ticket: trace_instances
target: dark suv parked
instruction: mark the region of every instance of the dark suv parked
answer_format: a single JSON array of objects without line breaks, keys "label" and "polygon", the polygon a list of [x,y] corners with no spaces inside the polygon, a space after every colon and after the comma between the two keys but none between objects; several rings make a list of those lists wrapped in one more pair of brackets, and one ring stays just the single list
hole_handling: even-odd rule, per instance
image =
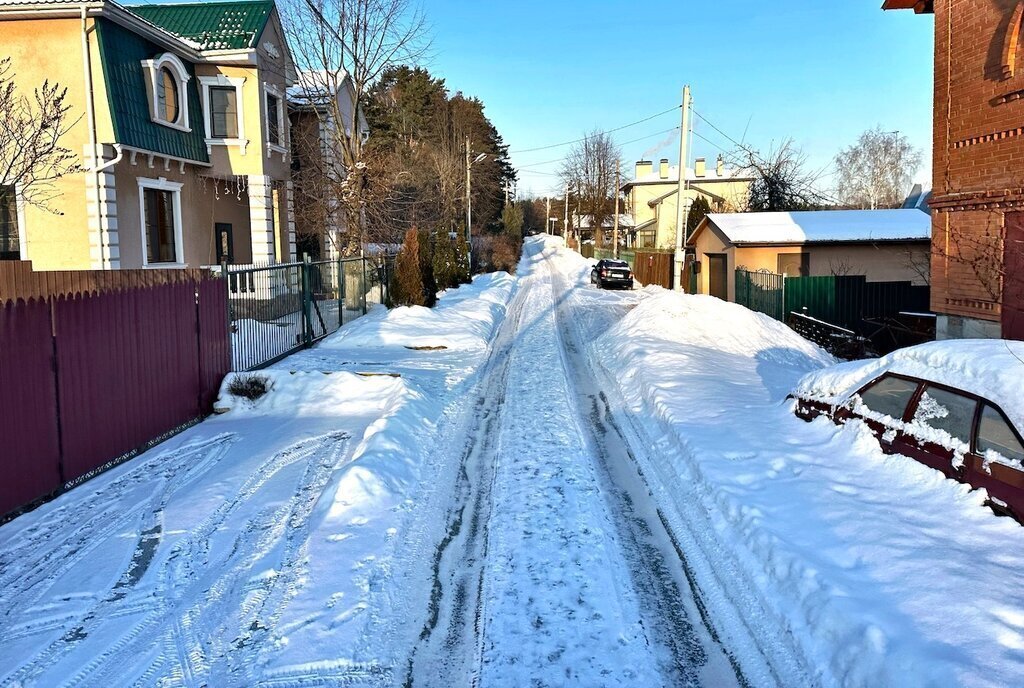
[{"label": "dark suv parked", "polygon": [[595,284],[602,289],[614,287],[629,289],[634,288],[633,273],[626,261],[603,259],[596,264],[591,273],[591,283]]}]

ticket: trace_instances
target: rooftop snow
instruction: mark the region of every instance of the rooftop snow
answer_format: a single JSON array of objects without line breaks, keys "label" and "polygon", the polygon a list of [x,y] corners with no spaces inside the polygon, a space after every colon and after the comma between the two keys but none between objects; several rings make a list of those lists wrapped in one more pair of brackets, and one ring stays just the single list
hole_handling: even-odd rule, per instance
[{"label": "rooftop snow", "polygon": [[725,236],[732,244],[794,244],[820,242],[926,240],[931,237],[931,216],[916,209],[848,210],[728,214],[712,213],[707,217]]}]

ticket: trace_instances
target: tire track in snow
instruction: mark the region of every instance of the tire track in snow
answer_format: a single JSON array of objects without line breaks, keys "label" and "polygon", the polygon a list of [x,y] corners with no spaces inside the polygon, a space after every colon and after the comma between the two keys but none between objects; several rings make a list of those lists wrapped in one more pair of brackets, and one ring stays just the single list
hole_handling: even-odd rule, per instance
[{"label": "tire track in snow", "polygon": [[[216,685],[199,681],[210,666],[201,636],[211,630],[194,621],[205,619],[204,611],[222,618],[226,609],[210,603],[222,601],[234,582],[280,543],[281,538],[296,537],[328,480],[348,434],[339,432],[299,442],[271,456],[244,482],[238,493],[220,506],[172,548],[159,570],[155,590],[120,590],[104,599],[76,628],[48,646],[8,677],[14,681],[31,683],[89,638],[103,623],[119,616],[141,615],[143,619],[129,623],[128,630],[62,681],[62,685],[153,685]],[[211,561],[210,539],[282,470],[296,463],[309,462],[298,487],[287,503],[278,508],[263,509],[245,525],[222,560]],[[295,580],[289,576],[281,577],[286,587]],[[293,556],[300,548],[285,547]],[[162,650],[153,657],[154,646]],[[291,569],[295,560],[284,562]],[[232,685],[248,685],[245,680]]]},{"label": "tire track in snow", "polygon": [[[18,591],[0,600],[0,617],[7,618],[37,602],[57,580],[88,558],[97,547],[119,532],[128,531],[141,514],[144,520],[140,530],[147,531],[156,527],[156,516],[177,492],[196,481],[215,465],[236,439],[232,434],[223,434],[214,438],[161,453],[131,468],[108,484],[89,493],[89,482],[77,489],[89,495],[82,497],[74,491],[67,493],[66,501],[18,536],[13,544],[5,546],[0,557],[0,590]],[[125,508],[124,493],[136,488],[143,488],[137,501]]]},{"label": "tire track in snow", "polygon": [[[483,564],[486,560],[494,471],[496,433],[495,426],[504,404],[510,369],[510,353],[519,331],[523,315],[525,297],[522,290],[518,290],[495,339],[478,387],[480,391],[473,405],[467,441],[460,456],[460,469],[454,492],[454,506],[448,511],[446,533],[436,548],[433,563],[433,580],[426,621],[408,660],[403,685],[408,688],[418,685],[477,685],[483,612],[482,597]],[[474,618],[471,624],[466,622],[470,612]],[[436,633],[443,628],[443,638]]]},{"label": "tire track in snow", "polygon": [[[604,485],[603,493],[608,501],[622,548],[628,562],[631,581],[637,592],[649,640],[658,647],[661,674],[671,686],[736,685],[746,688],[749,684],[733,654],[724,647],[711,621],[682,551],[669,531],[660,510],[651,501],[652,495],[624,433],[614,417],[606,393],[598,390],[584,359],[576,313],[572,312],[565,297],[571,288],[551,266],[548,275],[553,297],[559,305],[556,311],[563,348],[563,363],[577,397],[578,412],[589,422],[582,422]],[[729,663],[708,669],[709,660],[723,658]],[[691,620],[694,610],[701,623],[700,629]],[[681,587],[677,573],[682,573],[688,587]],[[608,308],[609,304],[599,304],[598,308]]]}]

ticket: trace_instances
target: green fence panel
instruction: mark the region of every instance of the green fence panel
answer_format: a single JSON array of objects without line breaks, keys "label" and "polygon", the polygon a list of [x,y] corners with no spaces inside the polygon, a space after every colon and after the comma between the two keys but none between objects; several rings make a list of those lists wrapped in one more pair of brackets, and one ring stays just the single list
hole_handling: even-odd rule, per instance
[{"label": "green fence panel", "polygon": [[785,309],[787,313],[801,313],[825,322],[863,334],[872,328],[865,323],[865,319],[895,318],[902,312],[928,312],[930,308],[930,288],[925,286],[916,286],[909,282],[868,282],[865,276],[820,276],[816,277],[786,277],[785,282]]},{"label": "green fence panel", "polygon": [[836,324],[837,311],[836,296],[836,278],[832,276],[818,276],[816,277],[786,277],[784,282],[785,286],[785,313],[795,312],[804,314],[817,319]]},{"label": "green fence panel", "polygon": [[735,297],[736,302],[750,309],[767,315],[781,321],[785,319],[784,300],[784,275],[768,272],[751,272],[744,270],[735,270]]}]

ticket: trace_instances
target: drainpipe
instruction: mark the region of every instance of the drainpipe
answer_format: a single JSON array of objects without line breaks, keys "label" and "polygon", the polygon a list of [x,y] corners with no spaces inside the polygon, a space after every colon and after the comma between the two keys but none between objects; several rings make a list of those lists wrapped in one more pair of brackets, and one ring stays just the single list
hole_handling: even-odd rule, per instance
[{"label": "drainpipe", "polygon": [[88,10],[87,5],[81,5],[81,29],[85,84],[87,101],[87,120],[90,148],[93,160],[89,172],[94,175],[95,189],[96,215],[97,226],[100,236],[100,270],[109,267],[108,261],[103,254],[103,232],[101,222],[101,214],[102,196],[100,188],[100,172],[108,166],[99,166],[100,152],[98,148],[94,99],[94,88],[92,74],[92,66],[87,24]]}]

